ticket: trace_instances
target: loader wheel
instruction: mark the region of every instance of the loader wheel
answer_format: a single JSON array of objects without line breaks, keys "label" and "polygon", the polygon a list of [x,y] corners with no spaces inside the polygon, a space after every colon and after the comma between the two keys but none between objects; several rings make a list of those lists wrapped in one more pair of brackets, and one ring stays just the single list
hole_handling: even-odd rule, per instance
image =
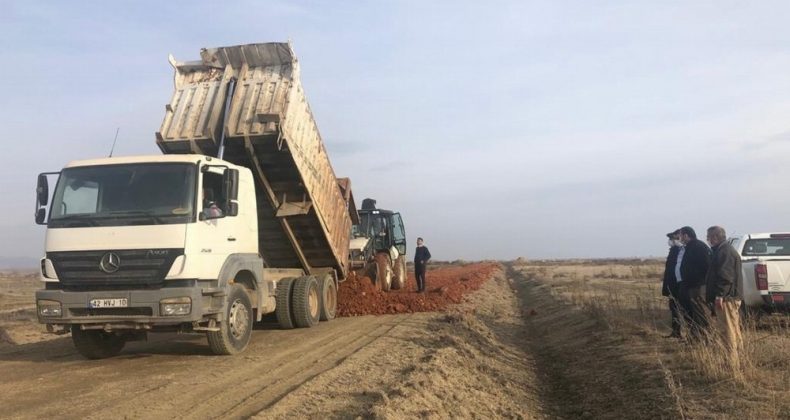
[{"label": "loader wheel", "polygon": [[292,304],[292,311],[294,320],[297,327],[304,328],[312,327],[319,322],[320,316],[320,302],[318,286],[318,282],[314,276],[304,276],[296,279],[293,289]]},{"label": "loader wheel", "polygon": [[283,278],[277,282],[276,293],[276,304],[275,313],[279,324],[282,329],[291,329],[295,328],[295,325],[292,308],[292,301],[293,287],[296,279],[292,278]]},{"label": "loader wheel", "polygon": [[336,284],[332,275],[327,275],[323,277],[319,286],[320,294],[320,321],[328,321],[335,318],[337,306],[337,289]]},{"label": "loader wheel", "polygon": [[71,329],[73,343],[80,354],[89,359],[101,359],[115,356],[120,353],[124,346],[126,341],[123,337],[115,333],[106,332],[102,330],[81,330],[79,326],[75,326]]},{"label": "loader wheel", "polygon": [[224,318],[219,324],[220,331],[209,331],[206,333],[209,345],[213,353],[219,355],[230,355],[242,352],[247,346],[250,340],[251,336],[253,321],[253,312],[251,302],[248,294],[245,288],[239,284],[233,284],[229,293],[225,311]]},{"label": "loader wheel", "polygon": [[407,273],[405,257],[404,255],[400,255],[396,260],[394,268],[394,273],[392,285],[392,290],[399,290],[405,287],[407,277]]},{"label": "loader wheel", "polygon": [[392,283],[393,272],[390,258],[387,253],[381,252],[376,255],[375,260],[377,268],[376,282],[378,283],[380,289],[386,292],[390,290]]}]

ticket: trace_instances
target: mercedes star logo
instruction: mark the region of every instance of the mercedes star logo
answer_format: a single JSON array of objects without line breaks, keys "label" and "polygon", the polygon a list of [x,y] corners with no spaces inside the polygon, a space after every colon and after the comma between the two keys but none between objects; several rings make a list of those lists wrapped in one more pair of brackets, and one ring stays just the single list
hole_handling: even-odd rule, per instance
[{"label": "mercedes star logo", "polygon": [[120,257],[116,254],[112,252],[108,252],[101,258],[99,266],[102,271],[108,274],[115,273],[120,267]]}]

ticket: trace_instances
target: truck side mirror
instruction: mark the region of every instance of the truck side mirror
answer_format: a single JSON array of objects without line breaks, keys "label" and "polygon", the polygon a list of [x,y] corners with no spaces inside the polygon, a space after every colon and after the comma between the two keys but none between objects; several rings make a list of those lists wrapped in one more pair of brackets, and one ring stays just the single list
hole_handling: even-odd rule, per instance
[{"label": "truck side mirror", "polygon": [[35,216],[35,220],[36,224],[42,225],[45,224],[46,212],[46,208],[44,207],[40,207],[36,212]]},{"label": "truck side mirror", "polygon": [[223,175],[223,194],[227,200],[238,200],[238,185],[239,171],[235,169],[226,169]]},{"label": "truck side mirror", "polygon": [[238,216],[238,205],[239,173],[238,169],[225,169],[223,176],[222,193],[225,199],[226,207],[224,210],[227,216]]},{"label": "truck side mirror", "polygon": [[48,184],[48,180],[46,174],[40,174],[38,175],[36,192],[37,196],[37,207],[47,206],[48,202],[49,192]]}]

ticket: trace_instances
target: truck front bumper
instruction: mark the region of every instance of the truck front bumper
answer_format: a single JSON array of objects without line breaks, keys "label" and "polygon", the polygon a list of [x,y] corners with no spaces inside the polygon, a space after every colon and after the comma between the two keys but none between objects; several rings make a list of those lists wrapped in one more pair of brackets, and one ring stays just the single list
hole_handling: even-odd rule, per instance
[{"label": "truck front bumper", "polygon": [[[153,290],[90,291],[40,290],[36,292],[37,310],[38,319],[40,323],[51,325],[91,324],[103,325],[105,329],[151,329],[157,326],[175,326],[180,324],[197,322],[203,320],[205,315],[204,302],[206,298],[199,287],[169,287]],[[163,299],[190,298],[191,304],[189,314],[164,316],[159,308]],[[90,302],[104,299],[126,299],[127,305],[123,307],[97,308],[92,306]],[[60,302],[60,316],[42,316],[42,302]]]}]

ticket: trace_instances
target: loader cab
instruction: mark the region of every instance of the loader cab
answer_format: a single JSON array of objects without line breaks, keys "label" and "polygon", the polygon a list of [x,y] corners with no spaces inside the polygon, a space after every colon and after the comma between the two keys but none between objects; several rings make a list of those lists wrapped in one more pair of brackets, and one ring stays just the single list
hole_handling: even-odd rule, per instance
[{"label": "loader cab", "polygon": [[371,249],[373,253],[385,251],[389,251],[394,246],[400,255],[406,255],[406,241],[404,224],[400,214],[389,210],[377,209],[375,206],[375,200],[369,199],[364,199],[362,205],[362,209],[358,211],[360,223],[354,226],[353,232],[355,237],[366,237],[371,239]]}]

